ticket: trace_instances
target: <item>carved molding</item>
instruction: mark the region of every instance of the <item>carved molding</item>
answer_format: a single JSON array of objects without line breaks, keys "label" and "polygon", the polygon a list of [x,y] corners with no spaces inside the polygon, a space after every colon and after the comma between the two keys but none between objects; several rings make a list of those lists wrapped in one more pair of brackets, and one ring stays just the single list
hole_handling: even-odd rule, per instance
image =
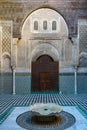
[{"label": "carved molding", "polygon": [[37,45],[37,47],[32,51],[31,56],[31,61],[35,61],[39,56],[46,54],[50,56],[55,60],[53,61],[59,61],[60,57],[58,50],[53,46],[49,44],[40,44],[42,45]]},{"label": "carved molding", "polygon": [[79,66],[82,67],[87,67],[87,53],[86,52],[82,52],[81,54],[80,52],[79,59]]}]

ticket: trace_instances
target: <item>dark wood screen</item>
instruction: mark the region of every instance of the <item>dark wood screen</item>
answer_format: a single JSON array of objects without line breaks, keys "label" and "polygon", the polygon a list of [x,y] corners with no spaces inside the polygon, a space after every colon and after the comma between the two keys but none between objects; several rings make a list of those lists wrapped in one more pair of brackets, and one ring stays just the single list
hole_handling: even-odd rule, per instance
[{"label": "dark wood screen", "polygon": [[36,60],[38,61],[32,62],[32,92],[55,92],[59,90],[58,81],[59,69],[58,71],[59,66],[58,62],[54,62],[49,56],[45,55],[42,56],[38,59]]}]

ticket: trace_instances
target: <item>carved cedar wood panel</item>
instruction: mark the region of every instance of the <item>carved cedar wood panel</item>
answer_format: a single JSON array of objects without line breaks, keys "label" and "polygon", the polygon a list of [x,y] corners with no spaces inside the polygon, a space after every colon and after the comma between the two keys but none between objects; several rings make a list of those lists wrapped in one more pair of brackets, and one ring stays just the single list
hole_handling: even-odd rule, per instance
[{"label": "carved cedar wood panel", "polygon": [[54,62],[48,55],[44,55],[40,57],[36,60],[38,61],[32,62],[32,92],[55,92],[59,90],[58,81],[59,69],[58,71],[59,66],[59,62]]}]

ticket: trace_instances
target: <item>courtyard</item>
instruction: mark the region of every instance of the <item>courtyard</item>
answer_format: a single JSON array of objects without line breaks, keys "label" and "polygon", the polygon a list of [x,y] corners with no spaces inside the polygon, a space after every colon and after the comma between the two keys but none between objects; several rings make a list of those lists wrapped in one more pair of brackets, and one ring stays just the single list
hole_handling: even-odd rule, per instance
[{"label": "courtyard", "polygon": [[86,130],[87,126],[87,94],[76,94],[78,95],[71,94],[67,95],[61,94],[28,94],[26,95],[0,95],[0,130],[23,130],[25,129],[21,127],[16,123],[16,119],[20,114],[29,110],[29,106],[36,103],[54,103],[58,104],[62,106],[64,111],[71,113],[75,117],[76,121],[74,125],[73,126],[68,128],[67,130]]}]

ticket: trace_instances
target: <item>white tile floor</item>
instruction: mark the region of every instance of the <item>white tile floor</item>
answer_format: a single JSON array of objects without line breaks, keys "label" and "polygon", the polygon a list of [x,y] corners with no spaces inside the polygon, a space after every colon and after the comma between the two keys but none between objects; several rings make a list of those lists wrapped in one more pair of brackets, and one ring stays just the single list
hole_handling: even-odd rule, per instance
[{"label": "white tile floor", "polygon": [[[16,120],[16,119],[18,116],[19,115],[22,113],[26,112],[27,110],[28,112],[29,107],[16,107],[8,117],[0,126],[0,130],[26,130],[17,125]],[[63,106],[63,110],[70,113],[75,116],[76,120],[76,123],[71,127],[70,127],[67,129],[65,130],[87,130],[87,119],[75,108],[77,107],[71,106]]]}]

